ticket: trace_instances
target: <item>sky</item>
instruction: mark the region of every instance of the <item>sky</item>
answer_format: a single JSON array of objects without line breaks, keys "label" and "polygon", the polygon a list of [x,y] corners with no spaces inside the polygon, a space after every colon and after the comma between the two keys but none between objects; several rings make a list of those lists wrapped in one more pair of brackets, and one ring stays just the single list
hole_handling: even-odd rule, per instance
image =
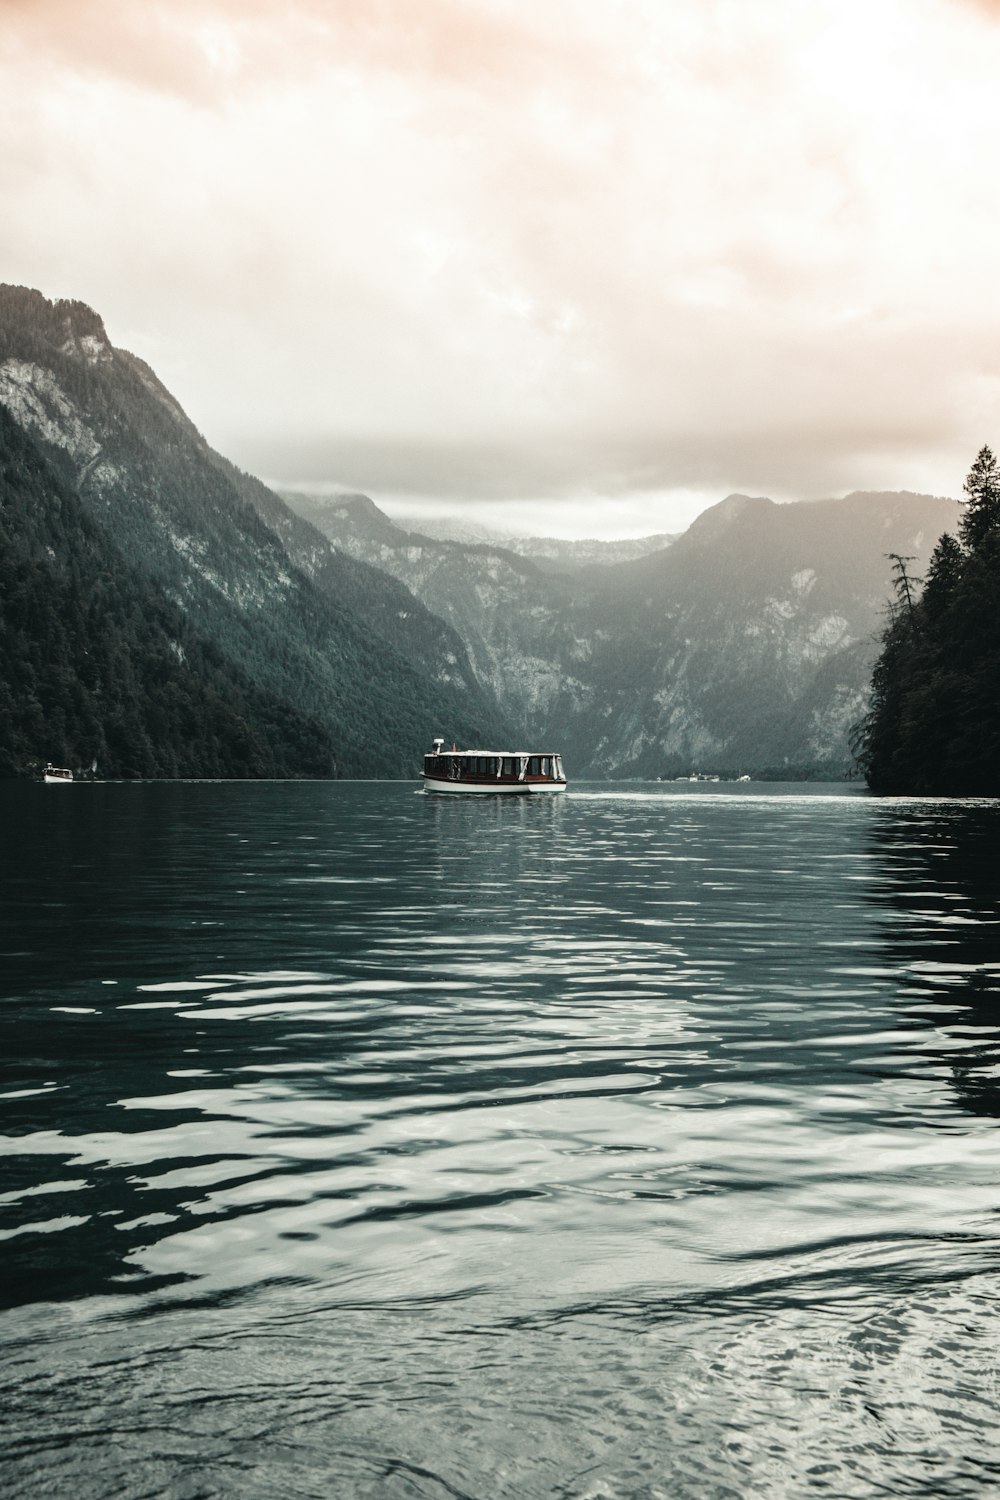
[{"label": "sky", "polygon": [[0,279],[87,301],[103,315],[111,340],[149,361],[214,447],[274,484],[363,491],[406,513],[455,511],[479,521],[550,534],[610,536],[676,530],[730,491],[806,500],[867,488],[956,494],[980,445],[1000,446],[1000,210],[1000,0],[314,0],[0,0]]}]

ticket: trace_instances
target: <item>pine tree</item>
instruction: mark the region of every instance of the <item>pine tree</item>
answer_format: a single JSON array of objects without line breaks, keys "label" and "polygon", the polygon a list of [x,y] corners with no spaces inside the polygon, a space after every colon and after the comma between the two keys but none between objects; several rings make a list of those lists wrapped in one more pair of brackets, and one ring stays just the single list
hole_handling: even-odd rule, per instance
[{"label": "pine tree", "polygon": [[892,580],[896,598],[892,610],[895,615],[905,615],[911,626],[913,622],[916,589],[922,580],[910,576],[906,565],[915,559],[911,556],[906,556],[896,553],[885,554],[892,562]]},{"label": "pine tree", "polygon": [[964,554],[958,541],[946,532],[940,538],[929,561],[925,587],[921,601],[929,616],[938,619],[953,601],[961,579]]},{"label": "pine tree", "polygon": [[996,459],[988,446],[982,447],[965,482],[966,506],[960,525],[961,538],[970,552],[979,551],[988,538],[1000,530],[1000,472]]}]

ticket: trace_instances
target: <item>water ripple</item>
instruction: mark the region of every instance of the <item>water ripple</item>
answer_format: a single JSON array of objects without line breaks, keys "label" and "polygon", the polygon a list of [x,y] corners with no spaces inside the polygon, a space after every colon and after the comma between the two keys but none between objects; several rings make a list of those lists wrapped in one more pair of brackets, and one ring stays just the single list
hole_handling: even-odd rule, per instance
[{"label": "water ripple", "polygon": [[590,787],[561,800],[481,803],[414,797],[406,784],[80,787],[72,799],[10,794],[0,868],[0,985],[5,1357],[0,1383],[4,1495],[172,1496],[585,1497],[987,1495],[998,1485],[1000,989],[996,803],[873,799],[841,789]]}]

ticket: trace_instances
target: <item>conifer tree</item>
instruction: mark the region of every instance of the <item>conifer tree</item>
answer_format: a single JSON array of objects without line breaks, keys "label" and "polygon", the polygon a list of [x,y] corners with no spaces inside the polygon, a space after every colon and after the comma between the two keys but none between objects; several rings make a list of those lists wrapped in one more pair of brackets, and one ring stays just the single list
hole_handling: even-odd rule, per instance
[{"label": "conifer tree", "polygon": [[971,552],[979,551],[988,537],[1000,530],[1000,469],[990,447],[983,445],[964,483],[966,507],[960,523],[961,538]]},{"label": "conifer tree", "polygon": [[912,624],[913,619],[916,588],[922,582],[908,573],[907,564],[914,560],[912,556],[906,556],[896,553],[888,553],[888,557],[892,562],[893,585],[896,596],[895,604],[893,608],[896,614],[905,614],[908,622]]},{"label": "conifer tree", "polygon": [[963,551],[957,540],[946,532],[940,537],[929,562],[922,602],[929,615],[936,619],[946,610],[953,600],[961,578],[963,559]]}]

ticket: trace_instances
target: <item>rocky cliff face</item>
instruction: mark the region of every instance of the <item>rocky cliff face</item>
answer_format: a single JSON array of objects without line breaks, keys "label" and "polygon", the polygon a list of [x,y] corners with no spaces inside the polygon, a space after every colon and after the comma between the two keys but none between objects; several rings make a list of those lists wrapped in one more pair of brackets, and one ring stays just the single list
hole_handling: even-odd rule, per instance
[{"label": "rocky cliff face", "polygon": [[331,729],[345,774],[413,774],[434,724],[447,723],[469,739],[505,738],[507,727],[492,696],[476,679],[462,641],[400,582],[336,549],[267,489],[214,453],[149,367],[131,354],[111,347],[99,317],[82,303],[52,302],[25,288],[1,287],[0,292],[0,400],[21,429],[39,444],[91,519],[106,531],[126,564],[140,571],[249,679]]},{"label": "rocky cliff face", "polygon": [[864,706],[877,635],[890,588],[890,551],[912,556],[918,572],[942,530],[956,525],[956,502],[908,494],[854,494],[842,500],[779,506],[768,500],[733,495],[700,517],[672,549],[615,570],[593,603],[636,641],[649,643],[651,681],[628,712],[629,738],[613,728],[593,742],[595,764],[646,774],[661,764],[673,772],[688,763],[751,769],[847,763],[849,729]]},{"label": "rocky cliff face", "polygon": [[315,514],[317,523],[343,549],[391,572],[453,626],[466,643],[475,669],[528,739],[561,744],[575,775],[669,775],[692,769],[754,770],[826,766],[837,773],[849,764],[848,730],[864,707],[875,641],[890,588],[889,551],[912,556],[918,573],[942,530],[956,526],[956,502],[926,496],[872,493],[826,502],[779,506],[766,499],[734,495],[703,514],[675,544],[627,562],[554,573],[506,547],[466,544],[405,532],[363,498],[347,497]]},{"label": "rocky cliff face", "polygon": [[337,547],[390,573],[449,624],[464,641],[476,677],[490,688],[523,743],[547,736],[556,704],[586,693],[567,666],[575,651],[571,628],[562,616],[573,596],[569,577],[560,574],[552,576],[532,560],[503,547],[438,539],[399,528],[366,497],[349,497],[323,506],[310,505],[306,512]]}]

